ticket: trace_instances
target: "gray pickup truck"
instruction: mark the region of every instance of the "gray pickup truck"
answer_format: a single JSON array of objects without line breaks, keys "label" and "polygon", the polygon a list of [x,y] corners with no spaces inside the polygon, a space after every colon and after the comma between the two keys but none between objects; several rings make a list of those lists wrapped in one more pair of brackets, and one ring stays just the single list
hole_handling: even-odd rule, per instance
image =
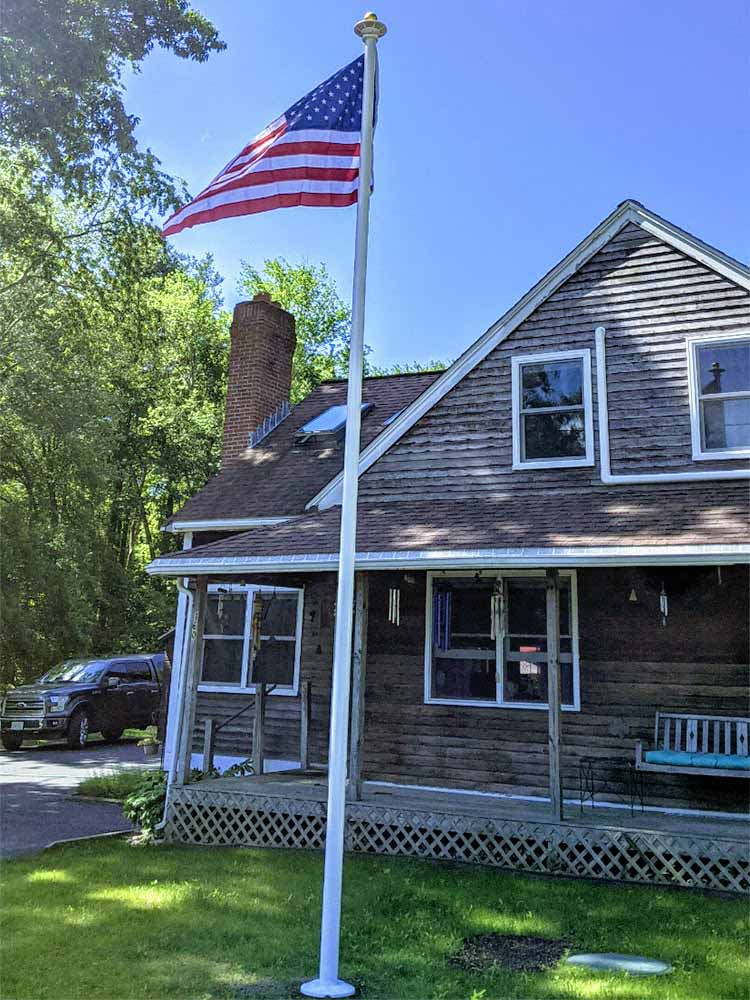
[{"label": "gray pickup truck", "polygon": [[37,682],[12,689],[0,703],[0,740],[6,750],[18,750],[24,740],[65,740],[71,749],[84,747],[89,734],[98,732],[107,740],[118,740],[126,728],[141,728],[156,721],[161,699],[163,654],[144,654],[67,660],[46,672]]}]

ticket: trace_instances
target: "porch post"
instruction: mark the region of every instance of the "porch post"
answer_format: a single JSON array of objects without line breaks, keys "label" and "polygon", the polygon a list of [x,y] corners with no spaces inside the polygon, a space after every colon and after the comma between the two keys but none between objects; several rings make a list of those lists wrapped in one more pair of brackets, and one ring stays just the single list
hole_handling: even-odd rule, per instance
[{"label": "porch post", "polygon": [[259,682],[256,686],[255,701],[255,709],[252,742],[252,751],[253,771],[255,775],[262,775],[264,771],[265,741],[266,684]]},{"label": "porch post", "polygon": [[362,796],[362,769],[365,699],[365,683],[367,644],[369,580],[368,573],[360,572],[355,575],[355,601],[352,661],[352,685],[351,736],[349,770],[349,799],[358,802]]},{"label": "porch post", "polygon": [[187,671],[183,703],[180,707],[181,721],[177,751],[178,755],[174,781],[177,785],[184,785],[190,774],[193,730],[197,697],[197,690],[203,657],[204,640],[203,636],[207,599],[207,582],[205,577],[197,577],[196,588],[187,646],[185,669]]},{"label": "porch post", "polygon": [[559,600],[559,574],[557,569],[547,569],[546,574],[546,617],[548,680],[548,742],[550,799],[553,815],[556,820],[563,820],[563,794],[560,763],[561,737],[561,702]]}]

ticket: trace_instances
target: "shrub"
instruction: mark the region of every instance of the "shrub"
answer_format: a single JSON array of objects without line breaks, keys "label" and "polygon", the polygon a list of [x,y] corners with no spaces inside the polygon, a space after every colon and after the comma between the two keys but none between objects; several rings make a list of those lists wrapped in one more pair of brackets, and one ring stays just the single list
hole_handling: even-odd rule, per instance
[{"label": "shrub", "polygon": [[151,770],[142,772],[142,779],[134,790],[125,799],[123,805],[123,814],[141,830],[139,840],[145,843],[152,842],[155,838],[157,825],[162,821],[166,801],[167,773],[162,770]]}]

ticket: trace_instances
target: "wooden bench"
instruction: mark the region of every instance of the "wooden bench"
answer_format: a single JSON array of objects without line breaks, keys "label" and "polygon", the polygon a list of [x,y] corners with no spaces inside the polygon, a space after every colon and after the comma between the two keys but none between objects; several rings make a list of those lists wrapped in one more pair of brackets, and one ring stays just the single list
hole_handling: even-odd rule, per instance
[{"label": "wooden bench", "polygon": [[639,771],[746,778],[750,777],[750,751],[747,746],[750,729],[750,719],[736,717],[656,712],[654,735],[654,750],[644,751],[641,740],[636,743],[635,768]]}]

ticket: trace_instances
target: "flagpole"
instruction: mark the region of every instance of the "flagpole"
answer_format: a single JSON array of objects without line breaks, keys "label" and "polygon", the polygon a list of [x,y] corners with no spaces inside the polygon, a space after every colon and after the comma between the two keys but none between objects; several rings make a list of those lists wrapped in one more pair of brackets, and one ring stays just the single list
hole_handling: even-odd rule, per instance
[{"label": "flagpole", "polygon": [[328,793],[320,951],[319,978],[301,985],[302,995],[320,998],[348,997],[355,993],[354,986],[339,979],[339,961],[348,741],[358,480],[364,347],[364,325],[369,216],[373,153],[374,102],[377,59],[376,44],[388,29],[371,12],[353,28],[365,45],[361,138],[352,302],[352,310],[340,534],[340,542],[328,764]]}]

